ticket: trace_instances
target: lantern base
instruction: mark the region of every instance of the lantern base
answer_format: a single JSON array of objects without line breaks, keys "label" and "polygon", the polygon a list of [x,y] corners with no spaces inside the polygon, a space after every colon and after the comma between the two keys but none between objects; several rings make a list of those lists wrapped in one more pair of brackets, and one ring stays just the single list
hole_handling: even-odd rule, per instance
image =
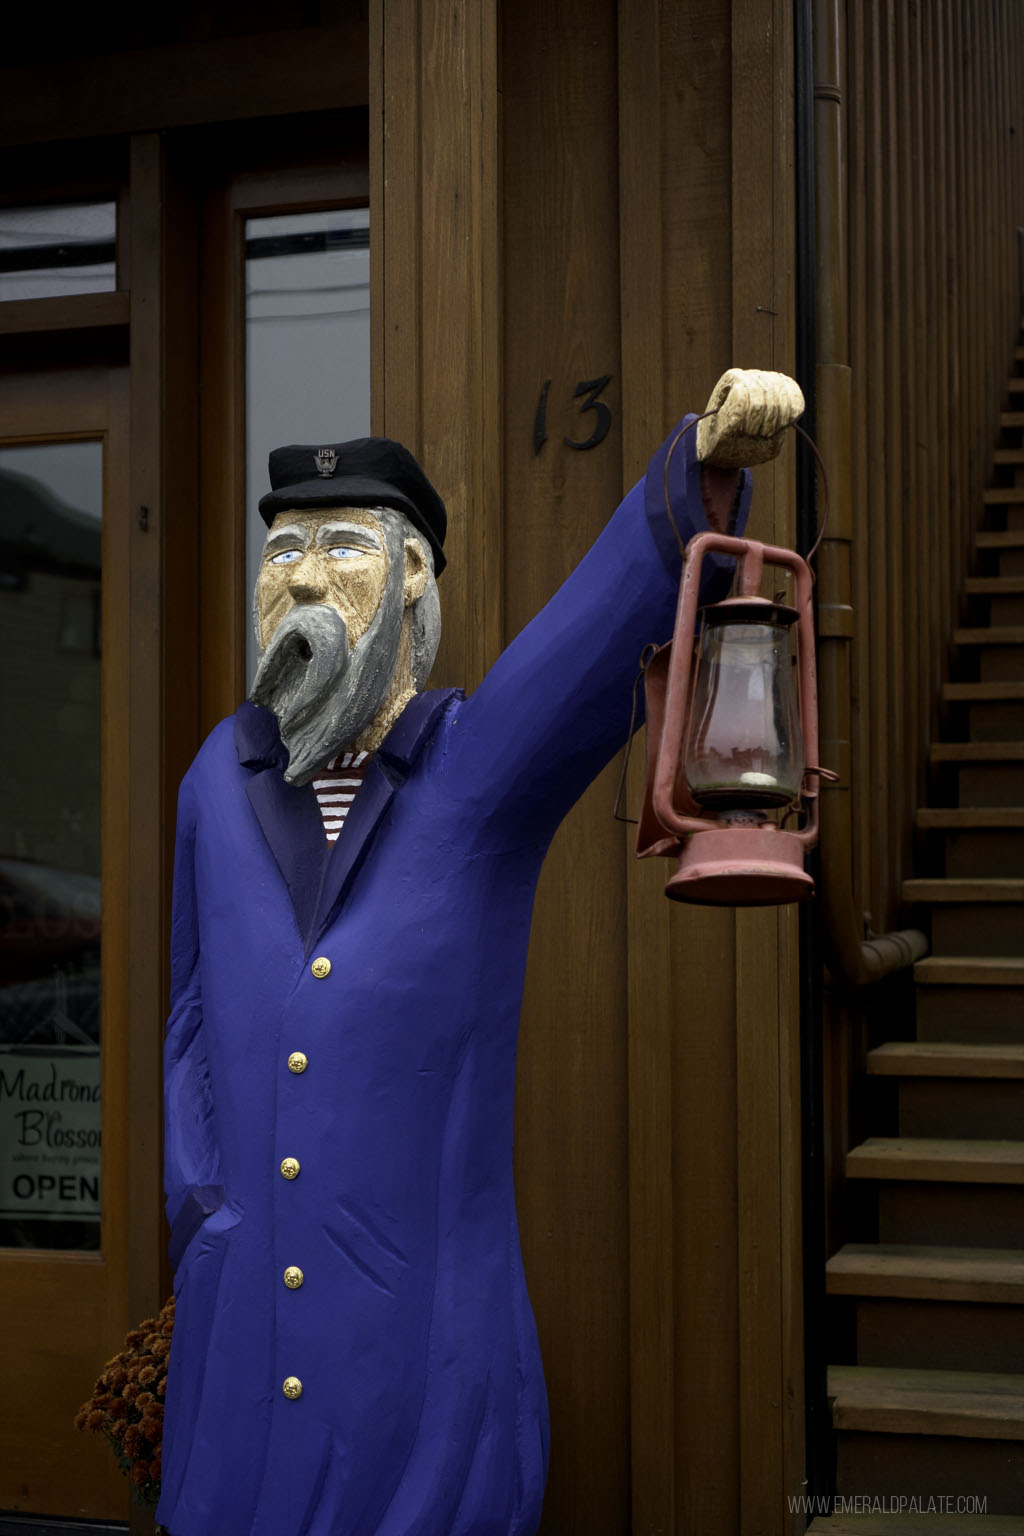
[{"label": "lantern base", "polygon": [[666,895],[675,900],[714,906],[766,906],[800,902],[813,893],[814,883],[803,867],[805,844],[798,836],[769,824],[755,828],[748,826],[724,826],[694,833],[686,838],[676,871],[666,885]]}]

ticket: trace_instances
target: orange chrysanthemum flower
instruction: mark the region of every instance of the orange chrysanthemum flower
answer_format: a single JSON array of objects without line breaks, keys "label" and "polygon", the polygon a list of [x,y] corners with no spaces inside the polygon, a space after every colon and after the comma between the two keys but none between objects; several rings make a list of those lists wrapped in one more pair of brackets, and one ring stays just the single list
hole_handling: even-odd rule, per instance
[{"label": "orange chrysanthemum flower", "polygon": [[126,1335],[123,1351],[108,1361],[96,1381],[91,1398],[79,1410],[75,1418],[76,1428],[103,1432],[113,1448],[123,1471],[130,1477],[138,1500],[146,1504],[156,1504],[160,1491],[161,1445],[163,1426],[163,1400],[166,1389],[166,1364],[174,1322],[173,1297],[162,1309],[158,1317],[146,1318]]}]

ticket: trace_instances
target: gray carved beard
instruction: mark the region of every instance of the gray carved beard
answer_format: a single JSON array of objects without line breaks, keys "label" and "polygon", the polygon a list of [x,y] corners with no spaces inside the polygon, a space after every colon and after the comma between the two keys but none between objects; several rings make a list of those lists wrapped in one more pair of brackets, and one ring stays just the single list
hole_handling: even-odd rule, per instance
[{"label": "gray carved beard", "polygon": [[350,650],[346,623],[337,609],[325,604],[297,603],[281,620],[259,665],[250,694],[251,700],[272,710],[278,720],[281,737],[290,757],[284,780],[298,786],[309,782],[320,767],[348,746],[374,721],[387,699],[397,664],[404,609],[400,565],[397,582],[393,570],[377,611],[366,632]]}]

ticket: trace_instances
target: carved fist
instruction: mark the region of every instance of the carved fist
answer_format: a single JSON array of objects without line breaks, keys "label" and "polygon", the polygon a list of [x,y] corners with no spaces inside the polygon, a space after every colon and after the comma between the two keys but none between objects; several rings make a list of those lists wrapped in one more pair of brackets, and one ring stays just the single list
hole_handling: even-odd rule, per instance
[{"label": "carved fist", "polygon": [[766,462],[774,458],[782,447],[782,432],[803,413],[805,403],[801,390],[794,380],[778,372],[732,368],[722,375],[712,393],[706,409],[718,413],[699,422],[697,429],[697,456],[700,461],[724,469],[736,469]]}]

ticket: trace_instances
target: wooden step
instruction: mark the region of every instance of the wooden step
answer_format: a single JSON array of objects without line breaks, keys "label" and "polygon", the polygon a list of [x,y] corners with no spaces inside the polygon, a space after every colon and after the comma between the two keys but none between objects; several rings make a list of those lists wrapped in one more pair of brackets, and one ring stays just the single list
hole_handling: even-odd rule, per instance
[{"label": "wooden step", "polygon": [[994,464],[1004,466],[1013,466],[1024,465],[1024,450],[1018,449],[1000,449],[994,451],[992,458]]},{"label": "wooden step", "polygon": [[1003,904],[1024,902],[1024,878],[1016,877],[989,878],[983,877],[966,877],[953,879],[935,878],[917,878],[905,880],[902,887],[904,901],[913,903]]},{"label": "wooden step", "polygon": [[1000,413],[1000,427],[1011,430],[1019,428],[1024,428],[1024,412],[1008,411]]},{"label": "wooden step", "polygon": [[[997,531],[980,531],[975,536],[976,548],[983,549],[995,550],[1014,549],[1024,547],[1024,530],[999,530]],[[1021,424],[1024,425],[1024,413],[1021,417]]]},{"label": "wooden step", "polygon": [[964,583],[964,591],[971,596],[989,597],[1003,595],[1019,595],[1024,593],[1024,578],[1017,576],[998,576],[996,577],[969,577]]},{"label": "wooden step", "polygon": [[833,1425],[838,1430],[862,1430],[867,1432],[1012,1440],[1024,1440],[1024,1376],[987,1372],[961,1372],[870,1366],[832,1366],[828,1372],[828,1393],[832,1403]]},{"label": "wooden step", "polygon": [[1024,486],[1004,486],[988,488],[983,494],[983,503],[988,506],[1003,506],[1016,505],[1024,502]]},{"label": "wooden step", "polygon": [[948,683],[943,685],[942,696],[945,702],[979,703],[984,702],[1013,702],[1024,701],[1024,680],[995,680],[986,682]]},{"label": "wooden step", "polygon": [[1024,986],[1024,958],[993,956],[929,956],[914,965],[914,982],[925,985],[980,987],[1005,987]]},{"label": "wooden step", "polygon": [[866,1058],[867,1071],[872,1075],[914,1077],[1024,1079],[1024,1045],[992,1045],[945,1042],[915,1042],[888,1042],[868,1052]]},{"label": "wooden step", "polygon": [[[806,1529],[808,1536],[1021,1536],[1021,1521],[1018,1515],[958,1514],[928,1512],[928,1496],[901,1495],[890,1501],[893,1514],[865,1514],[857,1512],[862,1508],[879,1507],[880,1500],[865,1504],[870,1495],[852,1495],[845,1501],[851,1512],[815,1517]],[[844,1509],[844,1501],[840,1495],[833,1508]],[[915,1509],[908,1501],[917,1496],[919,1508]],[[957,1508],[956,1496],[952,1496],[951,1508]],[[803,1513],[815,1507],[809,1503]]]},{"label": "wooden step", "polygon": [[1024,806],[984,806],[980,807],[920,807],[916,814],[917,825],[923,829],[936,830],[1020,829],[1024,827]]},{"label": "wooden step", "polygon": [[1024,393],[1024,379],[1020,378],[1012,377],[1008,380],[1008,392],[1012,395]]},{"label": "wooden step", "polygon": [[932,763],[1020,762],[1024,765],[1024,741],[1002,741],[934,742],[931,746],[930,754]]},{"label": "wooden step", "polygon": [[1012,646],[1024,644],[1024,625],[1001,625],[999,626],[978,626],[967,628],[957,628],[954,633],[954,643],[960,646]]},{"label": "wooden step", "polygon": [[[1021,1536],[1021,1523],[1019,1515],[953,1514],[928,1512],[928,1496],[918,1500],[919,1508],[915,1510],[908,1502],[912,1495],[901,1495],[891,1502],[894,1514],[862,1514],[857,1510],[875,1505],[865,1504],[866,1495],[851,1495],[847,1501],[851,1512],[815,1517],[806,1529],[808,1536]],[[844,1509],[844,1501],[840,1496],[833,1508]],[[957,1508],[955,1495],[950,1507]],[[805,1513],[814,1506],[808,1504]]]},{"label": "wooden step", "polygon": [[850,1149],[846,1157],[846,1177],[887,1180],[1009,1185],[1024,1185],[1024,1142],[999,1140],[893,1137],[872,1137]]},{"label": "wooden step", "polygon": [[1024,1305],[1024,1250],[990,1250],[974,1248],[912,1245],[846,1244],[826,1265],[827,1291],[834,1295]]}]

